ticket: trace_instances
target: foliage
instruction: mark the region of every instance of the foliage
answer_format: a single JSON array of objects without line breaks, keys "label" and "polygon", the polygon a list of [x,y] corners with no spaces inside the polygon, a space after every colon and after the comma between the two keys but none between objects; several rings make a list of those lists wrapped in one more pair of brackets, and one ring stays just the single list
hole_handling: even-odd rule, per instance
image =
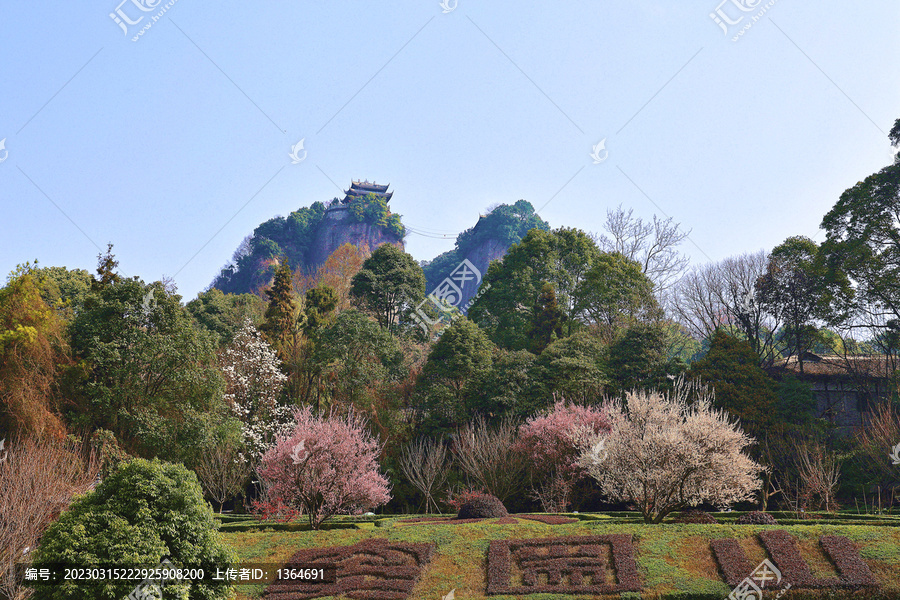
[{"label": "foliage", "polygon": [[608,408],[612,430],[608,435],[597,436],[582,456],[583,464],[597,481],[603,494],[613,501],[623,501],[635,505],[647,523],[660,523],[667,514],[705,502],[720,506],[751,499],[760,486],[759,473],[764,469],[743,453],[752,440],[728,420],[724,412],[713,408],[710,395],[701,390],[693,404],[688,403],[689,387],[681,386],[667,396],[654,392],[629,392],[625,402],[613,401]]},{"label": "foliage", "polygon": [[532,310],[532,318],[528,326],[528,335],[530,342],[528,350],[535,354],[540,354],[551,342],[562,337],[562,326],[565,316],[559,308],[555,290],[550,283],[544,283],[538,300]]},{"label": "foliage", "polygon": [[268,300],[268,304],[265,314],[265,320],[259,329],[265,334],[267,339],[275,348],[283,351],[292,344],[296,342],[298,331],[298,307],[294,298],[292,282],[292,272],[288,262],[285,258],[277,267],[273,284],[265,293]]},{"label": "foliage", "polygon": [[476,377],[476,383],[470,385],[467,391],[467,405],[475,407],[485,415],[492,418],[506,415],[521,420],[546,407],[549,396],[539,383],[537,357],[529,351],[509,351],[496,349],[493,353],[491,369],[484,371]]},{"label": "foliage", "polygon": [[295,425],[293,431],[278,438],[276,445],[263,456],[262,465],[258,472],[267,485],[269,499],[302,511],[307,515],[311,528],[318,529],[327,518],[342,511],[359,512],[382,505],[390,499],[388,482],[378,471],[377,457],[381,449],[378,440],[367,433],[365,420],[350,411],[345,417],[333,412],[323,417],[315,416],[309,406],[295,411]]},{"label": "foliage", "polygon": [[[234,554],[219,538],[215,519],[194,474],[180,465],[137,459],[122,466],[98,485],[94,491],[77,499],[46,532],[35,555],[34,566],[39,568],[61,562],[87,567],[108,564],[127,566],[156,566],[166,557],[177,566],[203,568],[208,572],[234,562]],[[85,580],[69,580],[59,585],[40,588],[49,600],[76,598],[122,598],[132,590],[134,582],[111,581],[103,584]],[[164,589],[164,598],[223,599],[228,597],[228,583],[211,581],[202,583],[168,583]]]},{"label": "foliage", "polygon": [[[351,305],[351,297],[350,292],[353,278],[362,268],[363,263],[371,254],[368,245],[356,246],[350,243],[345,243],[334,251],[316,271],[313,276],[305,276],[300,269],[294,274],[295,288],[302,291],[307,290],[320,286],[327,286],[333,289],[337,296],[337,304],[336,309],[339,313],[349,309]],[[299,276],[303,281],[298,281]]]},{"label": "foliage", "polygon": [[320,285],[307,291],[305,297],[305,304],[304,308],[305,320],[305,326],[308,331],[314,331],[323,327],[329,323],[337,306],[339,300],[336,291],[331,287],[321,283]]},{"label": "foliage", "polygon": [[752,511],[743,515],[742,515],[736,519],[735,524],[742,524],[777,525],[777,520],[769,513],[757,511]]},{"label": "foliage", "polygon": [[364,411],[371,408],[375,394],[380,385],[399,380],[403,358],[398,341],[371,319],[358,311],[352,309],[338,315],[331,324],[315,337],[316,347],[311,361],[321,381],[320,386],[322,392],[334,405],[346,408],[353,406]]},{"label": "foliage", "polygon": [[287,377],[281,371],[281,363],[272,347],[260,337],[248,318],[235,336],[233,341],[221,354],[220,363],[226,386],[224,398],[230,407],[233,414],[241,423],[241,435],[246,454],[243,458],[255,466],[281,433],[288,431],[293,421],[290,407],[279,404],[281,390]]},{"label": "foliage", "polygon": [[630,327],[610,346],[608,366],[611,377],[611,391],[618,396],[626,391],[639,388],[652,389],[659,389],[670,383],[669,378],[678,376],[683,367],[677,360],[667,361],[665,355],[666,333],[661,326],[650,323],[639,323]]},{"label": "foliage", "polygon": [[531,229],[520,242],[511,246],[502,260],[492,262],[484,279],[484,285],[487,290],[470,308],[468,316],[484,328],[491,340],[501,348],[512,350],[525,350],[529,346],[528,327],[545,282],[554,288],[559,308],[565,318],[565,335],[571,335],[578,324],[574,308],[580,301],[578,294],[587,290],[580,284],[599,253],[595,243],[582,230],[561,228],[551,232]]},{"label": "foliage", "polygon": [[68,269],[64,267],[44,267],[33,269],[33,273],[39,283],[43,300],[67,320],[71,320],[76,310],[80,309],[91,290],[92,277],[90,273],[83,269]]},{"label": "foliage", "polygon": [[475,226],[459,234],[456,241],[456,251],[458,256],[465,257],[478,246],[490,239],[499,242],[501,246],[508,247],[522,239],[530,230],[535,229],[546,231],[550,230],[549,225],[535,213],[530,201],[520,200],[512,205],[502,204],[496,207],[485,216],[481,217]]},{"label": "foliage", "polygon": [[537,360],[536,377],[539,381],[544,397],[548,399],[555,396],[566,400],[585,404],[592,402],[601,395],[609,380],[607,369],[608,351],[599,338],[587,331],[582,331],[554,342],[545,348]]},{"label": "foliage", "polygon": [[785,375],[778,384],[777,391],[777,419],[782,422],[797,425],[805,425],[810,423],[813,419],[816,406],[816,401],[810,385],[791,375]]},{"label": "foliage", "polygon": [[0,429],[5,437],[49,436],[62,437],[64,427],[59,415],[61,396],[58,383],[61,367],[70,362],[64,331],[64,324],[55,311],[42,299],[38,275],[30,265],[23,265],[11,275],[6,286],[0,289]]},{"label": "foliage", "polygon": [[373,313],[382,327],[393,333],[397,331],[400,323],[409,314],[411,306],[425,294],[425,279],[421,268],[410,255],[392,244],[381,244],[365,262],[361,270],[352,279],[351,295],[364,307]]},{"label": "foliage", "polygon": [[188,461],[203,444],[227,409],[220,399],[224,383],[216,364],[214,338],[195,328],[189,314],[180,303],[180,296],[169,292],[159,283],[147,285],[137,279],[111,279],[110,283],[97,285],[69,327],[72,351],[79,364],[69,372],[80,404],[72,418],[75,422],[91,428],[101,427],[112,431],[118,439],[127,443],[126,450],[148,456],[163,455]]},{"label": "foliage", "polygon": [[641,264],[618,253],[602,253],[595,258],[577,289],[578,300],[575,305],[575,310],[585,322],[595,325],[602,333],[604,339],[608,342],[615,338],[617,332],[638,322],[651,322],[659,319],[662,315],[653,292],[653,282],[641,272]]},{"label": "foliage", "polygon": [[399,239],[403,238],[405,234],[405,228],[402,224],[400,215],[392,214],[388,208],[386,200],[374,193],[369,193],[364,196],[352,198],[349,207],[349,211],[352,219],[357,222],[363,222],[383,227]]},{"label": "foliage", "polygon": [[558,401],[548,413],[534,416],[520,426],[516,449],[529,457],[533,478],[539,482],[534,489],[541,500],[545,512],[561,512],[565,510],[572,489],[575,483],[588,474],[579,460],[585,441],[609,431],[609,421],[601,408],[571,404]]},{"label": "foliage", "polygon": [[224,346],[231,342],[236,332],[243,326],[244,322],[248,319],[257,327],[262,323],[266,307],[265,303],[259,296],[252,294],[225,294],[214,287],[201,293],[193,300],[187,303],[186,308],[200,328],[217,336],[219,345]]},{"label": "foliage", "polygon": [[272,260],[284,256],[294,265],[308,265],[314,242],[325,215],[325,205],[320,202],[315,202],[309,207],[303,207],[291,213],[287,218],[276,217],[258,226],[236,251],[231,262],[222,269],[210,286],[226,293],[240,294],[253,291],[268,283],[272,274],[271,270]]},{"label": "foliage", "polygon": [[728,411],[730,415],[739,419],[745,428],[759,431],[772,423],[776,413],[778,400],[775,383],[759,366],[758,358],[748,343],[729,335],[722,331],[717,331],[713,336],[709,352],[704,358],[693,363],[689,371],[689,377],[698,378],[715,390],[714,406]]},{"label": "foliage", "polygon": [[450,429],[462,423],[474,412],[482,412],[472,403],[478,396],[476,387],[492,368],[493,345],[481,329],[467,318],[460,318],[447,328],[432,348],[416,385],[416,398],[431,426],[443,429]]}]

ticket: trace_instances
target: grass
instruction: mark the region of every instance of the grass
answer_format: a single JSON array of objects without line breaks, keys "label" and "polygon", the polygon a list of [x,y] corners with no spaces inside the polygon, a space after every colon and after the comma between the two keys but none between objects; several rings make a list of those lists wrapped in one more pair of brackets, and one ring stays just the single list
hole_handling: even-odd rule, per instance
[{"label": "grass", "polygon": [[[223,526],[223,537],[236,551],[242,562],[282,564],[300,548],[350,545],[368,538],[381,537],[398,542],[435,543],[438,551],[411,595],[411,599],[439,599],[455,587],[458,599],[485,600],[487,550],[491,540],[622,533],[634,536],[638,565],[644,588],[643,594],[615,595],[608,598],[726,598],[730,590],[723,581],[709,548],[709,539],[735,537],[755,565],[767,556],[755,535],[766,529],[784,529],[799,539],[804,558],[817,576],[836,575],[835,569],[819,547],[818,540],[821,535],[842,535],[852,539],[882,585],[883,597],[900,597],[900,528],[888,526],[849,524],[836,524],[813,521],[809,524],[768,526],[723,524],[717,525],[675,524],[649,525],[634,521],[633,515],[616,514],[612,515],[570,515],[581,519],[576,523],[555,526],[521,519],[516,524],[500,525],[491,520],[457,525],[434,523],[398,525],[397,520],[410,516],[361,520],[336,519],[334,528],[312,532],[297,523],[295,528],[280,529],[246,520],[235,520]],[[590,596],[534,594],[523,597],[529,600],[587,600]],[[237,588],[239,600],[261,597],[263,586]],[[229,530],[228,524],[246,526],[245,530]],[[489,596],[495,600],[513,600],[513,596]],[[801,594],[787,598],[803,598]]]}]

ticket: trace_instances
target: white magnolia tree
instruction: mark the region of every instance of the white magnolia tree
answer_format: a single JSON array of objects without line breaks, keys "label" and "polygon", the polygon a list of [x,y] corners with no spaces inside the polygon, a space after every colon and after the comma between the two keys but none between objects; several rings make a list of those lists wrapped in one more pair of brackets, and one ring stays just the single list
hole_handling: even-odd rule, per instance
[{"label": "white magnolia tree", "polygon": [[293,427],[293,415],[291,407],[278,404],[278,398],[287,378],[280,368],[281,363],[273,349],[260,335],[248,318],[231,343],[222,354],[220,362],[227,385],[225,398],[237,418],[241,421],[243,439],[247,452],[246,458],[252,467],[257,466],[263,454],[272,446],[279,435],[288,433]]},{"label": "white magnolia tree", "polygon": [[643,516],[646,523],[659,523],[669,513],[706,502],[723,508],[739,501],[751,500],[761,484],[759,476],[764,468],[749,458],[743,451],[754,441],[728,420],[724,412],[712,408],[710,394],[701,389],[697,400],[688,404],[690,388],[680,384],[670,396],[654,392],[631,392],[625,402],[613,402],[608,405],[611,433],[595,436],[581,458],[582,463],[610,500],[634,504]]}]

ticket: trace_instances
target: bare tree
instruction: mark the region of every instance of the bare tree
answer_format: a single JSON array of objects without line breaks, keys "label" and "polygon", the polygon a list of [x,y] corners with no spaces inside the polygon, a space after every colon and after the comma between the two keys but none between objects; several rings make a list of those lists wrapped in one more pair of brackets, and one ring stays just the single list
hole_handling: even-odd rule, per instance
[{"label": "bare tree", "polygon": [[526,463],[525,456],[514,449],[518,428],[516,422],[509,418],[504,418],[495,428],[490,428],[481,416],[477,416],[474,420],[459,430],[451,450],[463,471],[472,481],[489,493],[504,501],[524,487],[525,479],[524,475]]},{"label": "bare tree", "polygon": [[826,512],[836,511],[838,507],[835,501],[835,493],[840,479],[840,462],[834,453],[827,451],[823,444],[816,442],[806,442],[795,445],[795,455],[796,467],[799,473],[800,495],[802,506],[818,509],[824,506]]},{"label": "bare tree", "polygon": [[608,252],[617,252],[641,264],[643,273],[654,283],[657,294],[665,293],[686,269],[689,259],[678,252],[676,248],[689,236],[690,231],[681,231],[679,223],[674,223],[672,218],[660,219],[654,214],[652,223],[633,216],[633,208],[626,212],[620,204],[615,210],[609,208],[604,228],[609,235],[593,236],[601,249]]},{"label": "bare tree", "polygon": [[440,510],[434,498],[434,492],[446,483],[449,473],[451,462],[445,445],[442,439],[431,440],[422,436],[404,449],[400,459],[400,466],[402,471],[407,478],[425,497],[425,510],[427,513],[432,505],[439,514]]},{"label": "bare tree", "polygon": [[241,493],[250,476],[250,467],[235,444],[221,443],[201,451],[195,471],[202,486],[207,495],[219,504],[219,512],[222,513],[224,502]]},{"label": "bare tree", "polygon": [[69,504],[73,495],[89,491],[97,478],[99,466],[96,454],[77,444],[26,439],[11,445],[0,464],[0,574],[0,595],[10,600],[22,600],[31,596],[31,590],[23,587],[12,573],[14,564],[27,561],[27,554],[36,547],[44,530]]},{"label": "bare tree", "polygon": [[763,366],[770,366],[775,358],[775,335],[782,321],[781,315],[769,313],[756,300],[756,281],[767,271],[767,255],[764,251],[726,258],[720,262],[697,266],[678,281],[673,290],[672,308],[677,318],[692,334],[701,339],[710,337],[719,327],[732,327],[743,333],[758,355]]}]

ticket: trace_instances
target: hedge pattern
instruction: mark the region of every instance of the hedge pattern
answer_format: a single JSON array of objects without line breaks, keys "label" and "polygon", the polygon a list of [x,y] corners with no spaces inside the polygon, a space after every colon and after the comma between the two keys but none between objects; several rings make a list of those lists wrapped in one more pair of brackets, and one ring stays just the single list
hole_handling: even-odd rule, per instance
[{"label": "hedge pattern", "polygon": [[[640,592],[641,586],[631,535],[613,534],[597,536],[574,536],[519,540],[499,540],[491,542],[488,553],[488,594],[525,595],[539,593],[570,594],[611,594],[629,591]],[[521,575],[521,585],[517,585],[512,580],[514,567]],[[615,583],[607,583],[607,571],[610,567],[613,571]],[[607,547],[611,549],[612,565],[606,564]],[[539,580],[546,575],[546,584]]]},{"label": "hedge pattern", "polygon": [[726,583],[734,588],[753,572],[755,567],[749,560],[736,539],[727,538],[711,540],[710,544],[714,557],[718,564]]},{"label": "hedge pattern", "polygon": [[343,595],[359,600],[403,600],[407,598],[426,565],[431,559],[435,550],[435,544],[424,544],[389,542],[383,538],[373,538],[350,546],[306,549],[296,552],[286,564],[285,568],[302,565],[306,567],[321,566],[336,566],[336,578],[335,583],[294,581],[276,581],[265,589],[265,600],[305,600],[318,597]]},{"label": "hedge pattern", "polygon": [[842,536],[823,536],[820,540],[822,547],[837,567],[840,577],[830,577],[826,578],[814,577],[808,565],[801,556],[796,538],[783,530],[761,532],[759,536],[768,552],[786,580],[794,587],[805,588],[831,588],[836,587],[853,588],[878,586],[878,583],[850,540]]}]

